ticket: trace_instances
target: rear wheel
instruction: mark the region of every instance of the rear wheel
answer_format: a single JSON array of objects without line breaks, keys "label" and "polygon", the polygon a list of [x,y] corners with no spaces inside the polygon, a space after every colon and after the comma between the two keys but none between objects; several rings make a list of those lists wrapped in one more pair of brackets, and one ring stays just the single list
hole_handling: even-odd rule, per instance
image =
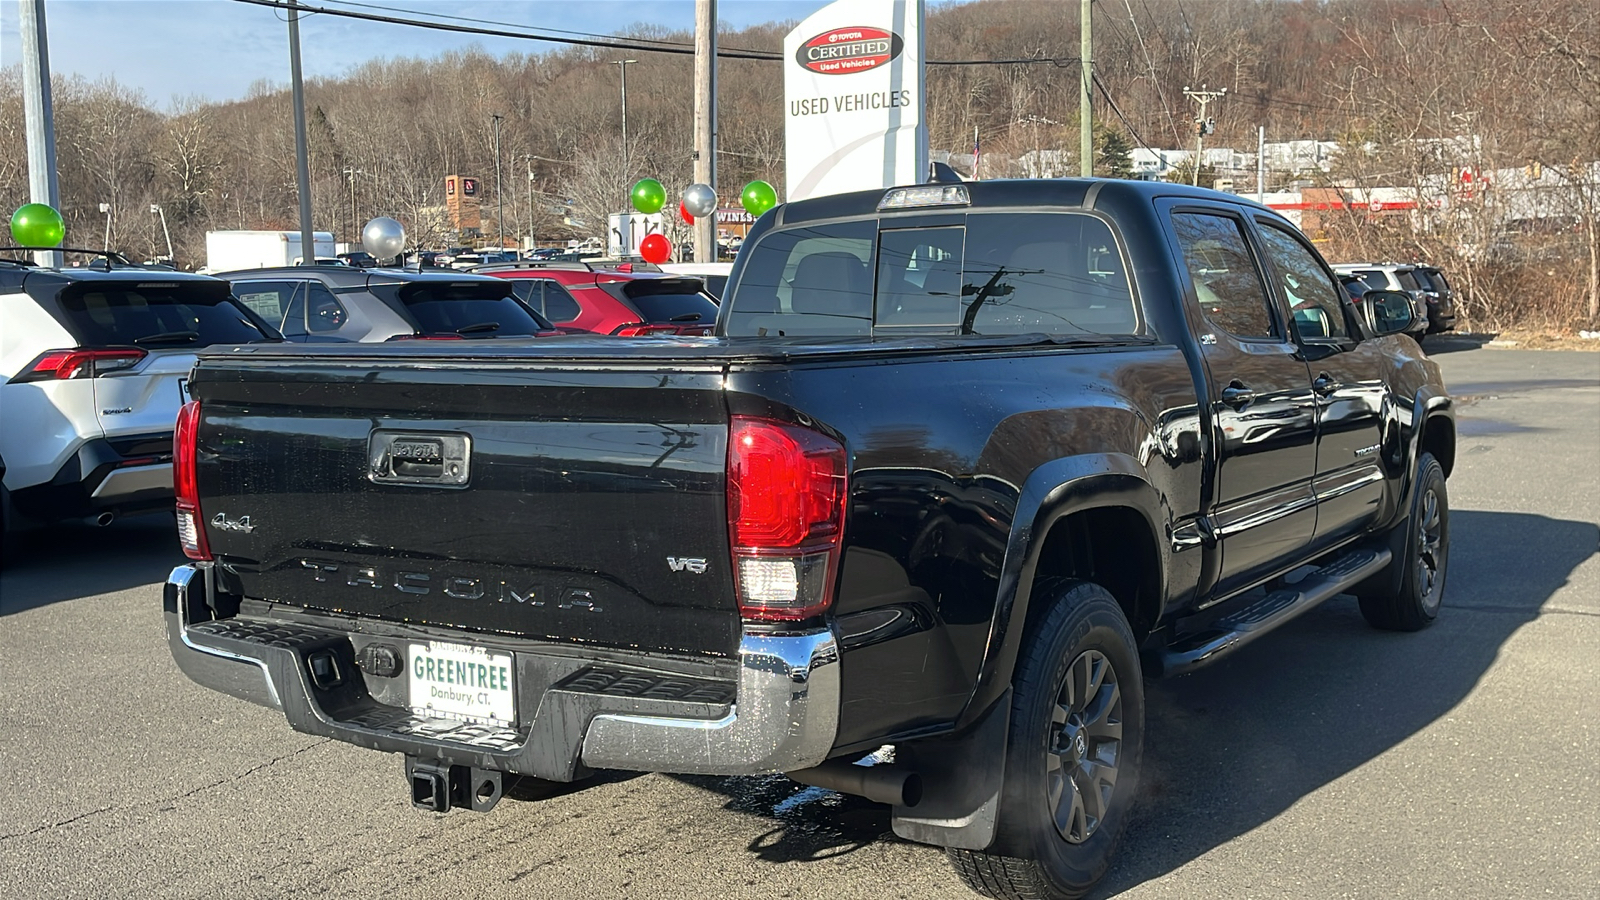
[{"label": "rear wheel", "polygon": [[1389,568],[1356,589],[1362,614],[1372,626],[1385,630],[1416,631],[1430,625],[1439,614],[1448,568],[1449,546],[1449,512],[1446,482],[1441,465],[1433,455],[1425,452],[1421,457],[1407,517],[1390,535],[1390,547],[1394,557]]},{"label": "rear wheel", "polygon": [[1087,582],[1066,582],[1054,594],[1035,598],[1052,606],[1028,636],[1013,682],[1013,703],[999,822],[995,841],[988,851],[948,850],[958,874],[975,892],[997,898],[1070,900],[1085,896],[1108,869],[1131,810],[1142,752],[1143,692],[1136,644],[1120,606],[1104,588]]}]

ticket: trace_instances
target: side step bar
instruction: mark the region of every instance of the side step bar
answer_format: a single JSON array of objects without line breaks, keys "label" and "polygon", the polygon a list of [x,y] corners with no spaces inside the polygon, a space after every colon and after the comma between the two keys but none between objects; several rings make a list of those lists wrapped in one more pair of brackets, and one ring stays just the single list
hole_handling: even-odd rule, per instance
[{"label": "side step bar", "polygon": [[1379,571],[1390,562],[1393,554],[1386,548],[1353,550],[1289,587],[1271,592],[1246,608],[1230,613],[1196,634],[1184,636],[1155,655],[1154,674],[1165,677],[1187,673],[1212,662],[1244,646]]}]

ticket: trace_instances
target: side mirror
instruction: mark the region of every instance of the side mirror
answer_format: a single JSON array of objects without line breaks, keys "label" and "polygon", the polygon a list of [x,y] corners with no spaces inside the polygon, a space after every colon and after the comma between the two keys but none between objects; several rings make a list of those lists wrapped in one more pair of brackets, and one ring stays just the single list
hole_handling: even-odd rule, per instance
[{"label": "side mirror", "polygon": [[1366,292],[1363,298],[1362,305],[1368,309],[1373,329],[1376,335],[1386,335],[1407,332],[1415,323],[1415,314],[1411,297],[1407,292],[1379,290]]}]

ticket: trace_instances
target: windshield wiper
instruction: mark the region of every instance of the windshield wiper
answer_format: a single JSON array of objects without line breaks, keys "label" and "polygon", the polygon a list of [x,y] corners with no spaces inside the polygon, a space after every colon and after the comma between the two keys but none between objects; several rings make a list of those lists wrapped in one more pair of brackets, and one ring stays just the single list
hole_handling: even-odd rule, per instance
[{"label": "windshield wiper", "polygon": [[191,342],[198,339],[198,332],[190,330],[188,331],[175,331],[165,332],[148,335],[135,339],[133,343],[138,344],[177,342]]},{"label": "windshield wiper", "polygon": [[466,334],[490,332],[499,330],[501,326],[498,322],[484,322],[462,327],[456,330],[456,334]]}]

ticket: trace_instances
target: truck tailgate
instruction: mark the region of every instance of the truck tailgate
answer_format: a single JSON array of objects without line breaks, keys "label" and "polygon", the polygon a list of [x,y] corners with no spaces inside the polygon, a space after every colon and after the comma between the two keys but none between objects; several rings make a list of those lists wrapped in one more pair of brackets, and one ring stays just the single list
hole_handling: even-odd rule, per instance
[{"label": "truck tailgate", "polygon": [[197,468],[202,510],[222,592],[316,610],[524,637],[653,651],[728,656],[737,650],[741,624],[729,570],[725,477],[728,425],[721,366],[614,361],[588,367],[555,361],[481,367],[424,365],[381,359],[206,360],[191,387],[201,404]]}]

